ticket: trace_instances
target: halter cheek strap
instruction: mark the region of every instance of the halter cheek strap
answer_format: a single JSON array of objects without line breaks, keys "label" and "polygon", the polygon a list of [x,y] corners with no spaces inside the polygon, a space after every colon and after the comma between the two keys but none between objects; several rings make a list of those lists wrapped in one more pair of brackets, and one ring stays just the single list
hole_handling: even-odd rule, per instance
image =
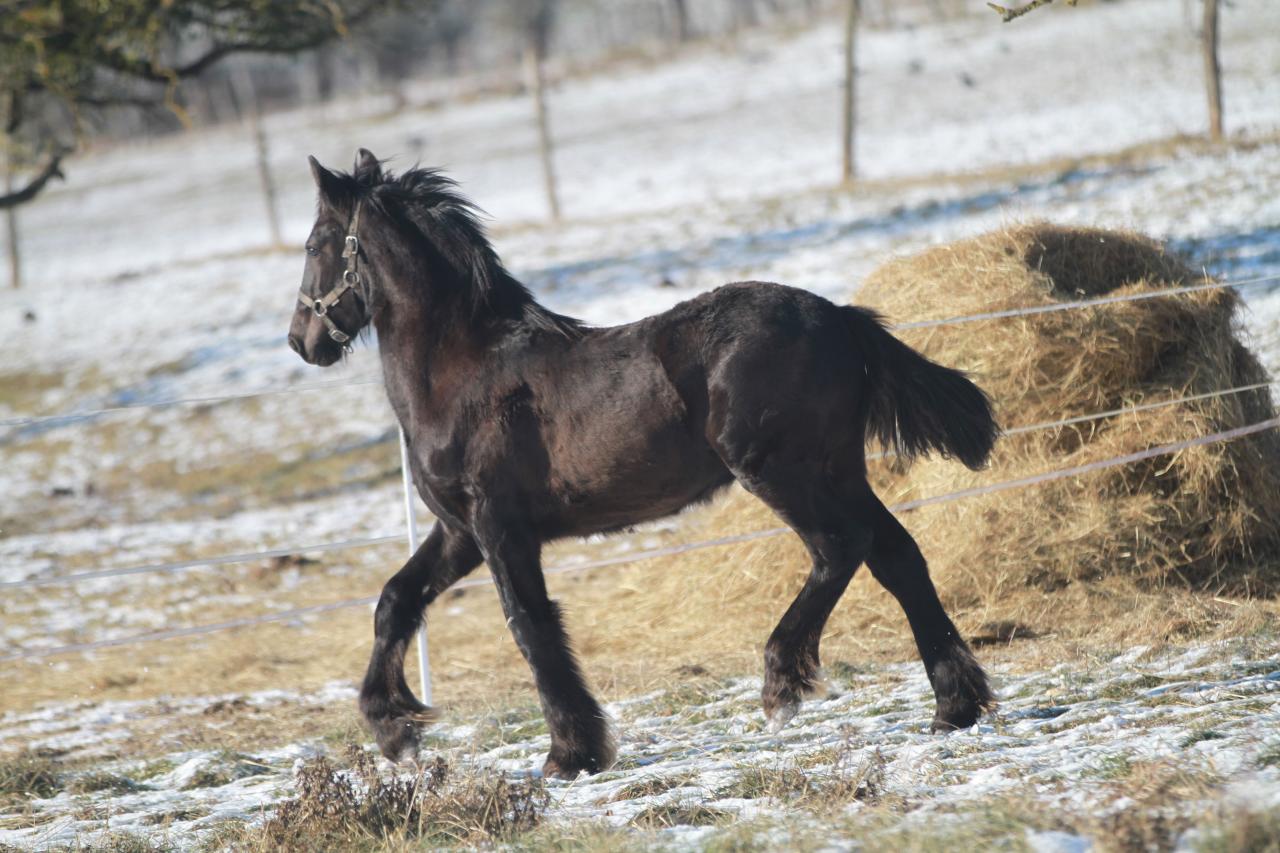
[{"label": "halter cheek strap", "polygon": [[311,308],[314,314],[322,320],[328,331],[329,337],[337,343],[345,345],[351,340],[351,336],[340,329],[330,316],[329,312],[347,292],[355,289],[361,280],[358,268],[359,243],[357,233],[361,208],[358,202],[344,242],[342,256],[346,261],[346,267],[339,285],[321,297],[313,297],[299,290],[299,302]]}]

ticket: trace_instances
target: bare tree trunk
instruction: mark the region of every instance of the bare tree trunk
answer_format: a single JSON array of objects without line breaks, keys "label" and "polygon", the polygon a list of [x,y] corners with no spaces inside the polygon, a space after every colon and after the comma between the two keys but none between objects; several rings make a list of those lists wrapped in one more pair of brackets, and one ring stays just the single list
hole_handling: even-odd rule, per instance
[{"label": "bare tree trunk", "polygon": [[322,46],[309,52],[306,63],[298,65],[295,71],[301,101],[308,104],[328,102],[332,97],[334,85],[333,50],[327,46]]},{"label": "bare tree trunk", "polygon": [[546,102],[542,52],[538,39],[533,39],[525,50],[525,67],[526,81],[532,96],[535,110],[539,144],[539,152],[550,214],[553,221],[559,221],[561,217],[554,166],[553,145]]},{"label": "bare tree trunk", "polygon": [[1218,142],[1223,139],[1222,92],[1218,48],[1219,44],[1218,27],[1218,0],[1204,0],[1204,11],[1202,39],[1209,115],[1209,133],[1211,141]]},{"label": "bare tree trunk", "polygon": [[[9,207],[5,211],[7,238],[6,248],[9,262],[10,284],[13,289],[18,289],[22,286],[19,232],[18,227],[18,216],[16,207]],[[6,138],[5,175],[5,195],[14,192],[15,155],[7,137]]]},{"label": "bare tree trunk", "polygon": [[[4,179],[4,196],[14,193],[17,155],[12,135],[18,124],[16,97],[12,93],[6,107],[3,139]],[[13,206],[5,209],[7,242],[6,247],[9,264],[10,284],[13,289],[19,289],[22,285],[19,235],[17,213],[17,207]]]},{"label": "bare tree trunk", "polygon": [[671,0],[671,5],[675,14],[677,38],[681,41],[689,41],[693,35],[689,16],[687,0]]},{"label": "bare tree trunk", "polygon": [[242,117],[247,119],[254,143],[258,173],[273,247],[283,244],[280,229],[276,187],[270,170],[268,141],[261,117],[260,106],[255,85],[247,68],[243,65],[237,65],[234,72],[235,78],[234,86]]},{"label": "bare tree trunk", "polygon": [[334,49],[330,46],[326,45],[320,47],[315,51],[313,60],[316,92],[316,96],[319,101],[326,103],[332,99],[334,95],[336,74]]},{"label": "bare tree trunk", "polygon": [[844,45],[844,92],[842,134],[842,182],[849,183],[854,179],[856,171],[855,166],[856,86],[856,42],[859,13],[859,0],[847,0],[847,9]]}]

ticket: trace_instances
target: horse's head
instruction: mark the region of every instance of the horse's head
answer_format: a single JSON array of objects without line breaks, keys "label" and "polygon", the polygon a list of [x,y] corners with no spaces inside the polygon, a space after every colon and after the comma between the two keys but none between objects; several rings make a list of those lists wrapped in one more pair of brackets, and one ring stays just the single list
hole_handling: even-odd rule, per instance
[{"label": "horse's head", "polygon": [[351,176],[339,174],[324,168],[313,156],[308,159],[318,189],[319,201],[316,221],[305,244],[306,258],[302,282],[288,337],[289,346],[309,363],[327,367],[339,360],[352,338],[368,324],[371,318],[372,291],[365,264],[366,256],[361,245],[360,223],[363,193],[383,179],[379,162],[367,149],[360,149]]}]

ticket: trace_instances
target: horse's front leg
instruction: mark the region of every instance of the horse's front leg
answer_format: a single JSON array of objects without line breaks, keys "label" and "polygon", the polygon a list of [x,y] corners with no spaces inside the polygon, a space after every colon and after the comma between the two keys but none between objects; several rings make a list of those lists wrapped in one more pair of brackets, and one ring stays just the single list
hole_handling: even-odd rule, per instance
[{"label": "horse's front leg", "polygon": [[551,738],[551,749],[542,769],[545,776],[574,779],[584,770],[592,774],[611,767],[617,751],[607,716],[588,690],[569,644],[558,605],[548,598],[540,561],[540,542],[508,520],[485,519],[476,525],[475,536],[493,575],[508,624],[516,642],[532,670]]},{"label": "horse's front leg", "polygon": [[375,611],[375,638],[371,657],[361,690],[359,704],[383,754],[394,761],[413,756],[417,747],[417,724],[429,718],[430,710],[413,695],[404,678],[404,658],[407,646],[421,624],[425,607],[454,582],[478,566],[482,558],[471,535],[447,529],[438,521],[426,539],[405,565],[385,584]]}]

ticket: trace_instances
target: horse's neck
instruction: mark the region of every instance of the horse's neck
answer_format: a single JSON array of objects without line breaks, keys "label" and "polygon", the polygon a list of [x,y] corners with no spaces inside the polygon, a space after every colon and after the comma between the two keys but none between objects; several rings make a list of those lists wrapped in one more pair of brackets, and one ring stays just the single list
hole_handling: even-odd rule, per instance
[{"label": "horse's neck", "polygon": [[422,421],[438,421],[447,418],[462,392],[474,389],[485,373],[484,360],[488,347],[480,330],[459,322],[441,324],[425,314],[401,308],[402,316],[391,316],[377,325],[379,354],[389,399],[401,426],[408,431]]},{"label": "horse's neck", "polygon": [[388,256],[379,270],[396,289],[390,293],[384,308],[375,319],[382,366],[389,398],[404,429],[424,420],[437,424],[449,421],[454,407],[464,395],[473,397],[493,376],[491,361],[505,337],[515,333],[522,323],[523,312],[531,300],[528,293],[504,272],[495,282],[485,311],[478,316],[463,303],[460,291],[467,286],[464,282],[444,295],[445,302],[429,308],[418,300],[420,279],[444,282],[454,273],[425,258],[415,258],[412,268],[398,265]]}]

